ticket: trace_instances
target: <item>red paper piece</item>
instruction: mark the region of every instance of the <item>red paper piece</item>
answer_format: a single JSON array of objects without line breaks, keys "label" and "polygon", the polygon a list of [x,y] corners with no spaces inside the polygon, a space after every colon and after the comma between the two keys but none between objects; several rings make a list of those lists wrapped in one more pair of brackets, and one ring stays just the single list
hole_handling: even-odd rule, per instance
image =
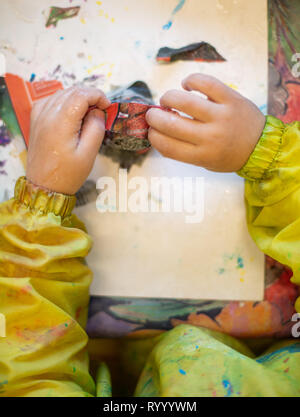
[{"label": "red paper piece", "polygon": [[[107,146],[112,146],[119,149],[138,152],[145,151],[150,148],[151,144],[148,140],[148,131],[149,125],[147,124],[145,116],[147,111],[151,108],[162,108],[158,106],[132,102],[132,103],[122,102],[124,103],[113,103],[110,107],[106,109],[107,118],[106,123],[106,132],[104,142]],[[163,110],[170,111],[167,108]]]},{"label": "red paper piece", "polygon": [[5,76],[5,80],[13,107],[24,139],[27,146],[29,141],[30,121],[30,115],[32,106],[35,101],[50,95],[63,88],[62,84],[56,80],[48,81],[32,82],[24,81],[21,77],[8,73]]}]

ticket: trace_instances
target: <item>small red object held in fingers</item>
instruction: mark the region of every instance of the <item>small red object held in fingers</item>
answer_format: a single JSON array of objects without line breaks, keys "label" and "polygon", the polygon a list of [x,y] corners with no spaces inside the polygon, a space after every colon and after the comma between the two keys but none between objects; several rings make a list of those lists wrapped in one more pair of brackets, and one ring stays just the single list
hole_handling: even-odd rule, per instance
[{"label": "small red object held in fingers", "polygon": [[[106,121],[106,130],[104,142],[105,145],[124,150],[131,151],[139,151],[137,152],[147,151],[151,145],[148,139],[148,130],[149,126],[146,120],[146,112],[151,108],[163,108],[158,106],[132,102],[115,102],[105,110],[107,116]],[[163,109],[167,111],[172,111],[168,109]]]}]

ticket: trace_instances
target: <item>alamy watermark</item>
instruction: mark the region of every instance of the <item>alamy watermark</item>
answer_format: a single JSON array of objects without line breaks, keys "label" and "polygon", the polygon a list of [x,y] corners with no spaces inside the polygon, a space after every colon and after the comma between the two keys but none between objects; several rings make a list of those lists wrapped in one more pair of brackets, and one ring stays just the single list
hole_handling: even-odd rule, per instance
[{"label": "alamy watermark", "polygon": [[292,67],[292,75],[296,78],[300,77],[300,53],[296,53],[292,55],[292,59],[291,57],[292,62],[296,62]]},{"label": "alamy watermark", "polygon": [[291,319],[292,322],[296,322],[295,323],[292,327],[291,332],[293,337],[295,338],[299,338],[300,336],[300,314],[298,313],[294,313]]},{"label": "alamy watermark", "polygon": [[98,179],[96,187],[100,191],[96,203],[97,210],[102,213],[107,212],[157,213],[185,213],[185,223],[199,223],[203,220],[204,214],[204,177],[153,177],[147,178],[140,176],[136,176],[128,179],[128,174],[126,169],[119,169],[118,178],[118,187],[116,180],[111,177],[105,176]]}]

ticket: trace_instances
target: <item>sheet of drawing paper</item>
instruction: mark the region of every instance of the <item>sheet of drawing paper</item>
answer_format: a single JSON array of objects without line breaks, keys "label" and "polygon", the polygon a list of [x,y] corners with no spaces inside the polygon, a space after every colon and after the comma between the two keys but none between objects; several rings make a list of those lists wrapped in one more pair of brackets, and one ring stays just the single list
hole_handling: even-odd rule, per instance
[{"label": "sheet of drawing paper", "polygon": [[[216,76],[252,100],[265,112],[267,97],[267,2],[263,0],[180,0],[129,0],[122,2],[115,0],[76,2],[80,9],[52,14],[49,27],[50,8],[57,5],[49,0],[33,1],[5,0],[0,3],[0,16],[10,24],[0,26],[0,50],[6,57],[6,71],[18,74],[28,81],[36,81],[58,79],[66,87],[82,81],[86,85],[98,86],[108,93],[114,89],[141,80],[146,82],[152,93],[154,101],[158,105],[160,94],[171,88],[180,88],[181,79],[192,72],[203,72]],[[201,223],[189,224],[185,222],[186,213],[98,213],[94,201],[76,208],[76,212],[85,223],[94,240],[94,246],[87,260],[94,273],[93,294],[115,296],[157,297],[203,299],[262,300],[264,280],[264,258],[255,246],[247,231],[243,198],[243,181],[234,174],[222,174],[210,173],[200,168],[162,158],[156,151],[152,150],[139,162],[132,165],[128,173],[128,180],[138,176],[150,181],[153,176],[204,178],[204,219]],[[179,60],[174,62],[157,62],[156,57],[160,47],[179,48],[198,42],[205,42],[216,50],[225,60],[212,62]],[[101,176],[112,176],[118,184],[119,163],[100,153],[89,179],[96,181]],[[159,208],[163,203],[160,196],[149,193],[149,201]],[[59,8],[70,8],[70,1],[59,1]],[[6,177],[6,183],[13,185],[13,181]]]}]

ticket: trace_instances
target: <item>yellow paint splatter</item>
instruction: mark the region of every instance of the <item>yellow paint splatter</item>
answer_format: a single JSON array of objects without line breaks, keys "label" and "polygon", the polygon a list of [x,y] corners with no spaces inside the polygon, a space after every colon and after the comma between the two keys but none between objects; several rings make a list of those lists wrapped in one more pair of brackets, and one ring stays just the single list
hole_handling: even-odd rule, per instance
[{"label": "yellow paint splatter", "polygon": [[244,282],[244,278],[240,278],[240,282]]},{"label": "yellow paint splatter", "polygon": [[238,87],[234,84],[230,83],[226,83],[227,86],[235,90],[238,90]]},{"label": "yellow paint splatter", "polygon": [[27,160],[27,150],[22,150],[24,151],[20,152],[19,157],[22,163],[25,170],[26,170]]},{"label": "yellow paint splatter", "polygon": [[108,72],[107,76],[108,78],[112,76],[112,72]]},{"label": "yellow paint splatter", "polygon": [[90,74],[95,71],[95,70],[100,68],[106,64],[104,63],[99,63],[101,64],[92,67],[88,69],[87,70],[88,74]]},{"label": "yellow paint splatter", "polygon": [[88,55],[88,60],[91,61],[92,60],[92,56],[90,55]]},{"label": "yellow paint splatter", "polygon": [[86,20],[83,18],[81,18],[80,21],[82,24],[86,24]]},{"label": "yellow paint splatter", "polygon": [[[106,19],[110,19],[113,24],[115,22],[115,18],[114,17],[110,17],[108,13],[105,13],[103,9],[99,9],[98,11],[98,15],[100,16],[104,16]],[[100,1],[96,1],[96,2],[99,6],[103,3]]]}]

